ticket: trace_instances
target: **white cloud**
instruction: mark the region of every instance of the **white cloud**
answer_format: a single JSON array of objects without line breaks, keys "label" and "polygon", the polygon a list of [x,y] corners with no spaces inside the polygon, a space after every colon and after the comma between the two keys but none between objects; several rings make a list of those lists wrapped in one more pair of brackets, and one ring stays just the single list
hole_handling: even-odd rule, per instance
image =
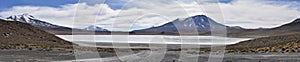
[{"label": "white cloud", "polygon": [[[223,23],[223,20],[225,20],[224,24],[234,26],[240,26],[248,28],[269,27],[274,27],[292,21],[294,18],[299,17],[299,13],[298,8],[292,7],[290,6],[300,3],[286,4],[270,4],[263,1],[257,0],[250,0],[252,1],[244,0],[236,0],[230,3],[217,3],[209,1],[202,1],[202,3],[198,4],[193,0],[178,1],[170,0],[133,0],[126,3],[124,9],[114,10],[110,8],[107,4],[102,4],[90,5],[82,3],[74,4],[63,5],[57,8],[53,7],[28,6],[15,6],[8,10],[0,12],[0,16],[4,16],[15,15],[25,13],[29,13],[40,19],[56,24],[71,27],[79,28],[83,28],[90,25],[96,24],[104,27],[104,28],[112,30],[113,26],[115,28],[113,30],[120,30],[125,31],[132,30],[131,28],[135,29],[139,29],[146,28],[163,24],[176,19],[177,18],[184,18],[189,17],[194,15],[198,15],[205,14],[217,21]],[[74,22],[74,16],[76,12],[76,21]],[[224,19],[222,19],[221,15],[224,15]],[[73,22],[76,24],[74,26]],[[101,11],[98,10],[101,9]]]},{"label": "white cloud", "polygon": [[[88,5],[85,3],[80,3],[76,4],[70,4],[64,5],[60,7],[56,8],[52,7],[31,6],[16,6],[9,9],[5,11],[0,12],[1,17],[2,16],[6,16],[7,17],[11,15],[19,15],[24,13],[28,13],[34,16],[35,17],[40,19],[51,23],[60,25],[70,27],[79,28],[83,28],[87,26],[92,25],[96,22],[95,19],[98,15],[99,16],[105,15],[105,17],[115,15],[112,13],[117,13],[116,11],[111,9],[105,4],[89,5]],[[104,9],[100,15],[99,11],[100,7]],[[74,21],[74,17],[75,19],[77,21]],[[99,18],[101,18],[100,16]]]},{"label": "white cloud", "polygon": [[[243,1],[238,0],[230,4],[220,4],[221,7],[224,15],[224,17],[228,25],[236,25],[248,28],[254,28],[263,27],[267,28],[274,27],[287,23],[288,23],[300,15],[298,10],[294,9],[298,7],[296,7],[292,8],[288,7],[294,4],[276,5],[271,5],[264,2],[254,1],[247,1],[241,0]],[[236,23],[238,22],[249,22],[247,23]]]}]

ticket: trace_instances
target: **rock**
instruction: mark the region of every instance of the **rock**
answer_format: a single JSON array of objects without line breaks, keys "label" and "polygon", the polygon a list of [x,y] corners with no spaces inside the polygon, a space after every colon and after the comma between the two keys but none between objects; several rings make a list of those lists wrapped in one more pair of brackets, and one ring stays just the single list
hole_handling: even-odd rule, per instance
[{"label": "rock", "polygon": [[3,36],[6,38],[10,37],[12,34],[13,33],[3,33]]}]

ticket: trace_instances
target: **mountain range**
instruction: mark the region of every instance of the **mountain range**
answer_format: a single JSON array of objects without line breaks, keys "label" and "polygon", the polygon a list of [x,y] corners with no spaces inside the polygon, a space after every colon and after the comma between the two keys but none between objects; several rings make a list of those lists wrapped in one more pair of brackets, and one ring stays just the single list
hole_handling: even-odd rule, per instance
[{"label": "mountain range", "polygon": [[46,22],[38,19],[31,15],[27,14],[23,14],[21,15],[17,15],[11,16],[6,18],[6,20],[15,21],[17,21],[30,24],[45,31],[55,34],[61,35],[64,34],[75,34],[73,33],[80,34],[100,34],[108,35],[112,33],[119,33],[121,34],[128,33],[132,35],[211,35],[211,29],[218,30],[225,30],[224,28],[226,28],[227,36],[230,37],[265,37],[275,35],[284,34],[289,33],[300,32],[300,28],[298,28],[300,25],[300,18],[297,19],[292,22],[278,27],[266,29],[246,29],[239,26],[227,26],[217,22],[210,18],[204,15],[198,15],[185,18],[179,18],[167,23],[160,26],[147,28],[146,29],[136,30],[128,32],[116,31],[110,31],[94,25],[92,25],[82,29],[72,28],[57,25]]},{"label": "mountain range", "polygon": [[[147,28],[146,29],[136,30],[129,32],[113,32],[114,33],[129,33],[132,35],[211,35],[211,29],[218,30],[218,29],[223,30],[222,28],[226,28],[226,33],[228,37],[241,37],[256,38],[254,39],[245,41],[232,45],[228,45],[226,49],[229,51],[236,51],[240,52],[244,51],[249,52],[284,52],[282,53],[299,51],[300,39],[299,41],[300,30],[299,25],[300,27],[300,18],[296,19],[291,22],[274,28],[262,29],[247,29],[237,26],[227,26],[220,23],[216,22],[212,19],[204,15],[196,15],[188,18],[176,19],[168,23],[164,24],[160,26]],[[2,36],[0,42],[1,44],[0,48],[16,48],[15,45],[24,45],[28,46],[33,45],[38,45],[39,47],[52,46],[58,46],[62,48],[66,48],[65,45],[72,45],[72,43],[59,38],[53,34],[59,35],[63,33],[52,32],[55,31],[59,31],[70,34],[73,34],[72,30],[77,30],[81,34],[103,34],[108,35],[112,32],[102,28],[94,25],[89,26],[83,29],[77,29],[60,26],[43,21],[40,20],[32,16],[27,14],[22,15],[11,16],[5,19],[0,21],[0,28],[5,30],[1,30]],[[36,48],[36,46],[32,46],[28,49]],[[192,33],[194,32],[198,32],[198,34]]]},{"label": "mountain range", "polygon": [[[296,19],[291,22],[278,27],[272,28],[249,29],[246,29],[239,26],[227,26],[214,21],[214,20],[204,15],[197,15],[195,16],[194,16],[182,19],[177,19],[175,20],[160,26],[148,28],[146,29],[132,31],[131,33],[141,35],[154,35],[152,34],[159,35],[205,35],[210,36],[211,34],[211,29],[218,30],[225,30],[225,29],[222,28],[226,28],[227,37],[245,37],[256,38],[272,36],[281,35],[300,32],[300,27],[299,29],[300,23],[300,18]],[[215,28],[210,28],[213,26]],[[197,33],[199,34],[195,34],[195,32]]]}]

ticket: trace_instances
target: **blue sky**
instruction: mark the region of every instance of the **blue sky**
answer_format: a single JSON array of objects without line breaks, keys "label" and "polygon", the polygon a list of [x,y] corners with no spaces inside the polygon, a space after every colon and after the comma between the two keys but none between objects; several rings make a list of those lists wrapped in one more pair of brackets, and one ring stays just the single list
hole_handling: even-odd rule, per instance
[{"label": "blue sky", "polygon": [[[0,2],[4,2],[0,4],[0,8],[1,10],[10,8],[14,6],[25,6],[23,5],[30,6],[43,6],[56,7],[60,7],[62,5],[69,4],[73,4],[78,3],[79,0],[0,0]],[[129,0],[106,0],[106,2],[104,3],[106,3],[113,9],[118,9],[122,8],[122,6]],[[224,3],[228,3],[232,1],[233,0],[220,0],[220,2]]]},{"label": "blue sky", "polygon": [[[11,7],[18,6],[43,6],[56,7],[60,7],[62,5],[69,4],[73,4],[78,3],[79,0],[0,0],[0,2],[4,2],[0,4],[0,11],[11,8]],[[124,4],[130,0],[106,0],[106,2],[105,3],[109,5],[111,8],[116,10],[117,9],[121,9]],[[296,2],[300,3],[300,0],[264,0],[267,1],[271,2],[270,4],[286,3],[295,2]],[[219,0],[219,2],[224,3],[229,3],[235,0]]]},{"label": "blue sky", "polygon": [[[78,3],[79,0],[0,0],[0,2],[4,2],[0,4],[0,11],[2,11],[10,8],[16,6],[43,6],[56,7],[60,7],[62,5],[69,4],[73,4]],[[125,4],[130,0],[105,0],[105,3],[109,5],[111,8],[117,10],[115,9],[120,9],[122,8],[124,4]],[[300,3],[300,0],[265,0],[263,1],[268,1],[271,3],[269,4],[274,4],[287,3],[296,2]],[[219,0],[220,3],[229,3],[234,1],[236,0]],[[294,5],[297,6],[299,5]]]},{"label": "blue sky", "polygon": [[[0,9],[6,9],[10,8],[14,6],[25,6],[23,5],[30,6],[43,6],[56,7],[60,7],[62,5],[69,4],[73,4],[78,3],[79,0],[0,0],[0,2],[4,2],[0,4]],[[107,0],[106,3],[108,3],[113,9],[117,9],[121,8],[123,4],[125,4],[127,0]]]},{"label": "blue sky", "polygon": [[1,0],[0,2],[2,2],[0,5],[0,9],[6,9],[10,8],[14,6],[22,6],[26,5],[31,6],[46,6],[55,7],[59,7],[60,5],[69,4],[76,3],[79,1],[75,0]]},{"label": "blue sky", "polygon": [[[134,23],[138,26],[134,26],[133,29],[141,29],[150,27],[162,24],[173,20],[177,18],[184,18],[189,17],[195,15],[199,15],[204,13],[198,5],[203,6],[207,5],[212,4],[211,0],[200,0],[203,2],[208,4],[198,4],[194,2],[196,0],[178,0],[178,1],[182,7],[173,7],[179,4],[172,2],[177,0],[146,0],[142,1],[140,0],[136,0],[128,2],[128,0],[106,0],[105,4],[101,4],[105,10],[103,15],[98,17],[96,25],[109,29],[111,29],[114,19],[121,19],[117,21],[119,26],[123,26],[127,24],[131,24],[132,21],[127,20],[128,17],[138,17],[150,12],[155,13],[166,16],[169,20],[163,20],[158,17],[147,17],[143,20],[136,23]],[[287,23],[300,16],[300,0],[219,0],[220,4],[219,5],[224,16],[225,24],[231,26],[241,26],[247,28],[252,28],[267,27],[265,28],[275,27],[285,23]],[[89,25],[89,23],[77,26],[73,26],[70,22],[72,22],[74,13],[75,10],[87,10],[86,15],[82,16],[83,22],[94,22],[85,20],[90,18],[83,18],[86,16],[96,16],[97,10],[93,9],[99,7],[94,5],[87,5],[78,3],[79,0],[0,0],[1,4],[0,5],[0,17],[7,17],[11,15],[16,15],[24,13],[28,13],[38,18],[51,23],[69,27],[83,28]],[[205,13],[213,15],[208,17],[210,17],[218,22],[222,22],[222,18],[218,18],[218,16],[213,16],[217,14],[215,14],[215,10],[210,11]],[[128,3],[129,8],[122,9],[123,5]],[[85,8],[76,9],[76,5],[80,5]],[[118,16],[120,11],[125,12],[121,14],[128,16]],[[90,2],[95,3],[94,0],[85,0]],[[118,30],[125,30],[126,28],[119,27],[121,28]],[[183,10],[187,12],[179,12]],[[92,21],[95,18],[91,18]],[[182,14],[183,15],[177,15]]]}]

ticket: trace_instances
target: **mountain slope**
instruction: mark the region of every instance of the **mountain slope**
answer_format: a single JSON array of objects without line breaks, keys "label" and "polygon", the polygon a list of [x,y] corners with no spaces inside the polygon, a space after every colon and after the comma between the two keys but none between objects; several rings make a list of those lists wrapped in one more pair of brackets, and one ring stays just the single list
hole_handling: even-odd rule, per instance
[{"label": "mountain slope", "polygon": [[233,33],[228,35],[232,35],[233,34],[244,37],[246,36],[250,37],[251,36],[253,37],[258,36],[262,36],[260,37],[255,39],[239,42],[239,43],[227,46],[227,50],[233,52],[271,52],[291,53],[300,52],[300,27],[299,29],[300,23],[300,18],[296,19],[290,23],[285,24],[281,26],[269,29],[248,29],[236,31],[240,33]]},{"label": "mountain slope", "polygon": [[[177,19],[173,21],[157,27],[153,27],[145,29],[139,30],[132,31],[134,32],[132,33],[139,34],[179,34],[178,32],[180,32],[180,34],[187,34],[190,32],[199,32],[199,34],[201,33],[210,31],[211,29],[215,29],[219,30],[217,29],[223,30],[220,28],[226,28],[224,27],[228,28],[237,29],[241,29],[243,28],[235,27],[229,27],[222,24],[216,22],[210,18],[204,15],[197,15],[195,16],[190,17],[183,19]],[[198,35],[196,34],[192,33],[195,35]],[[211,27],[214,26],[213,28]]]},{"label": "mountain slope", "polygon": [[241,52],[278,52],[287,53],[296,52],[300,52],[300,33],[290,33],[292,34],[288,34],[282,35],[274,36],[259,38],[246,41],[240,42],[236,44],[230,45],[226,47],[227,49],[228,50],[232,50],[236,52],[238,51]]},{"label": "mountain slope", "polygon": [[250,29],[234,30],[227,30],[228,34],[228,36],[235,37],[266,37],[270,36],[283,35],[291,33],[296,33],[300,32],[300,27],[299,29],[300,23],[300,18],[299,18],[295,20],[290,23],[285,24],[281,26],[269,29]]},{"label": "mountain slope", "polygon": [[0,29],[1,27],[0,35],[1,33],[0,40],[1,38],[0,43],[1,48],[14,48],[16,46],[27,46],[46,47],[51,47],[58,46],[63,47],[72,45],[72,43],[59,38],[52,34],[46,32],[28,24],[18,22],[14,21],[10,21],[2,20],[0,18]]},{"label": "mountain slope", "polygon": [[297,19],[290,23],[286,24],[283,25],[272,29],[270,30],[274,30],[280,32],[300,32],[300,27],[299,29],[300,25],[300,18]]}]

